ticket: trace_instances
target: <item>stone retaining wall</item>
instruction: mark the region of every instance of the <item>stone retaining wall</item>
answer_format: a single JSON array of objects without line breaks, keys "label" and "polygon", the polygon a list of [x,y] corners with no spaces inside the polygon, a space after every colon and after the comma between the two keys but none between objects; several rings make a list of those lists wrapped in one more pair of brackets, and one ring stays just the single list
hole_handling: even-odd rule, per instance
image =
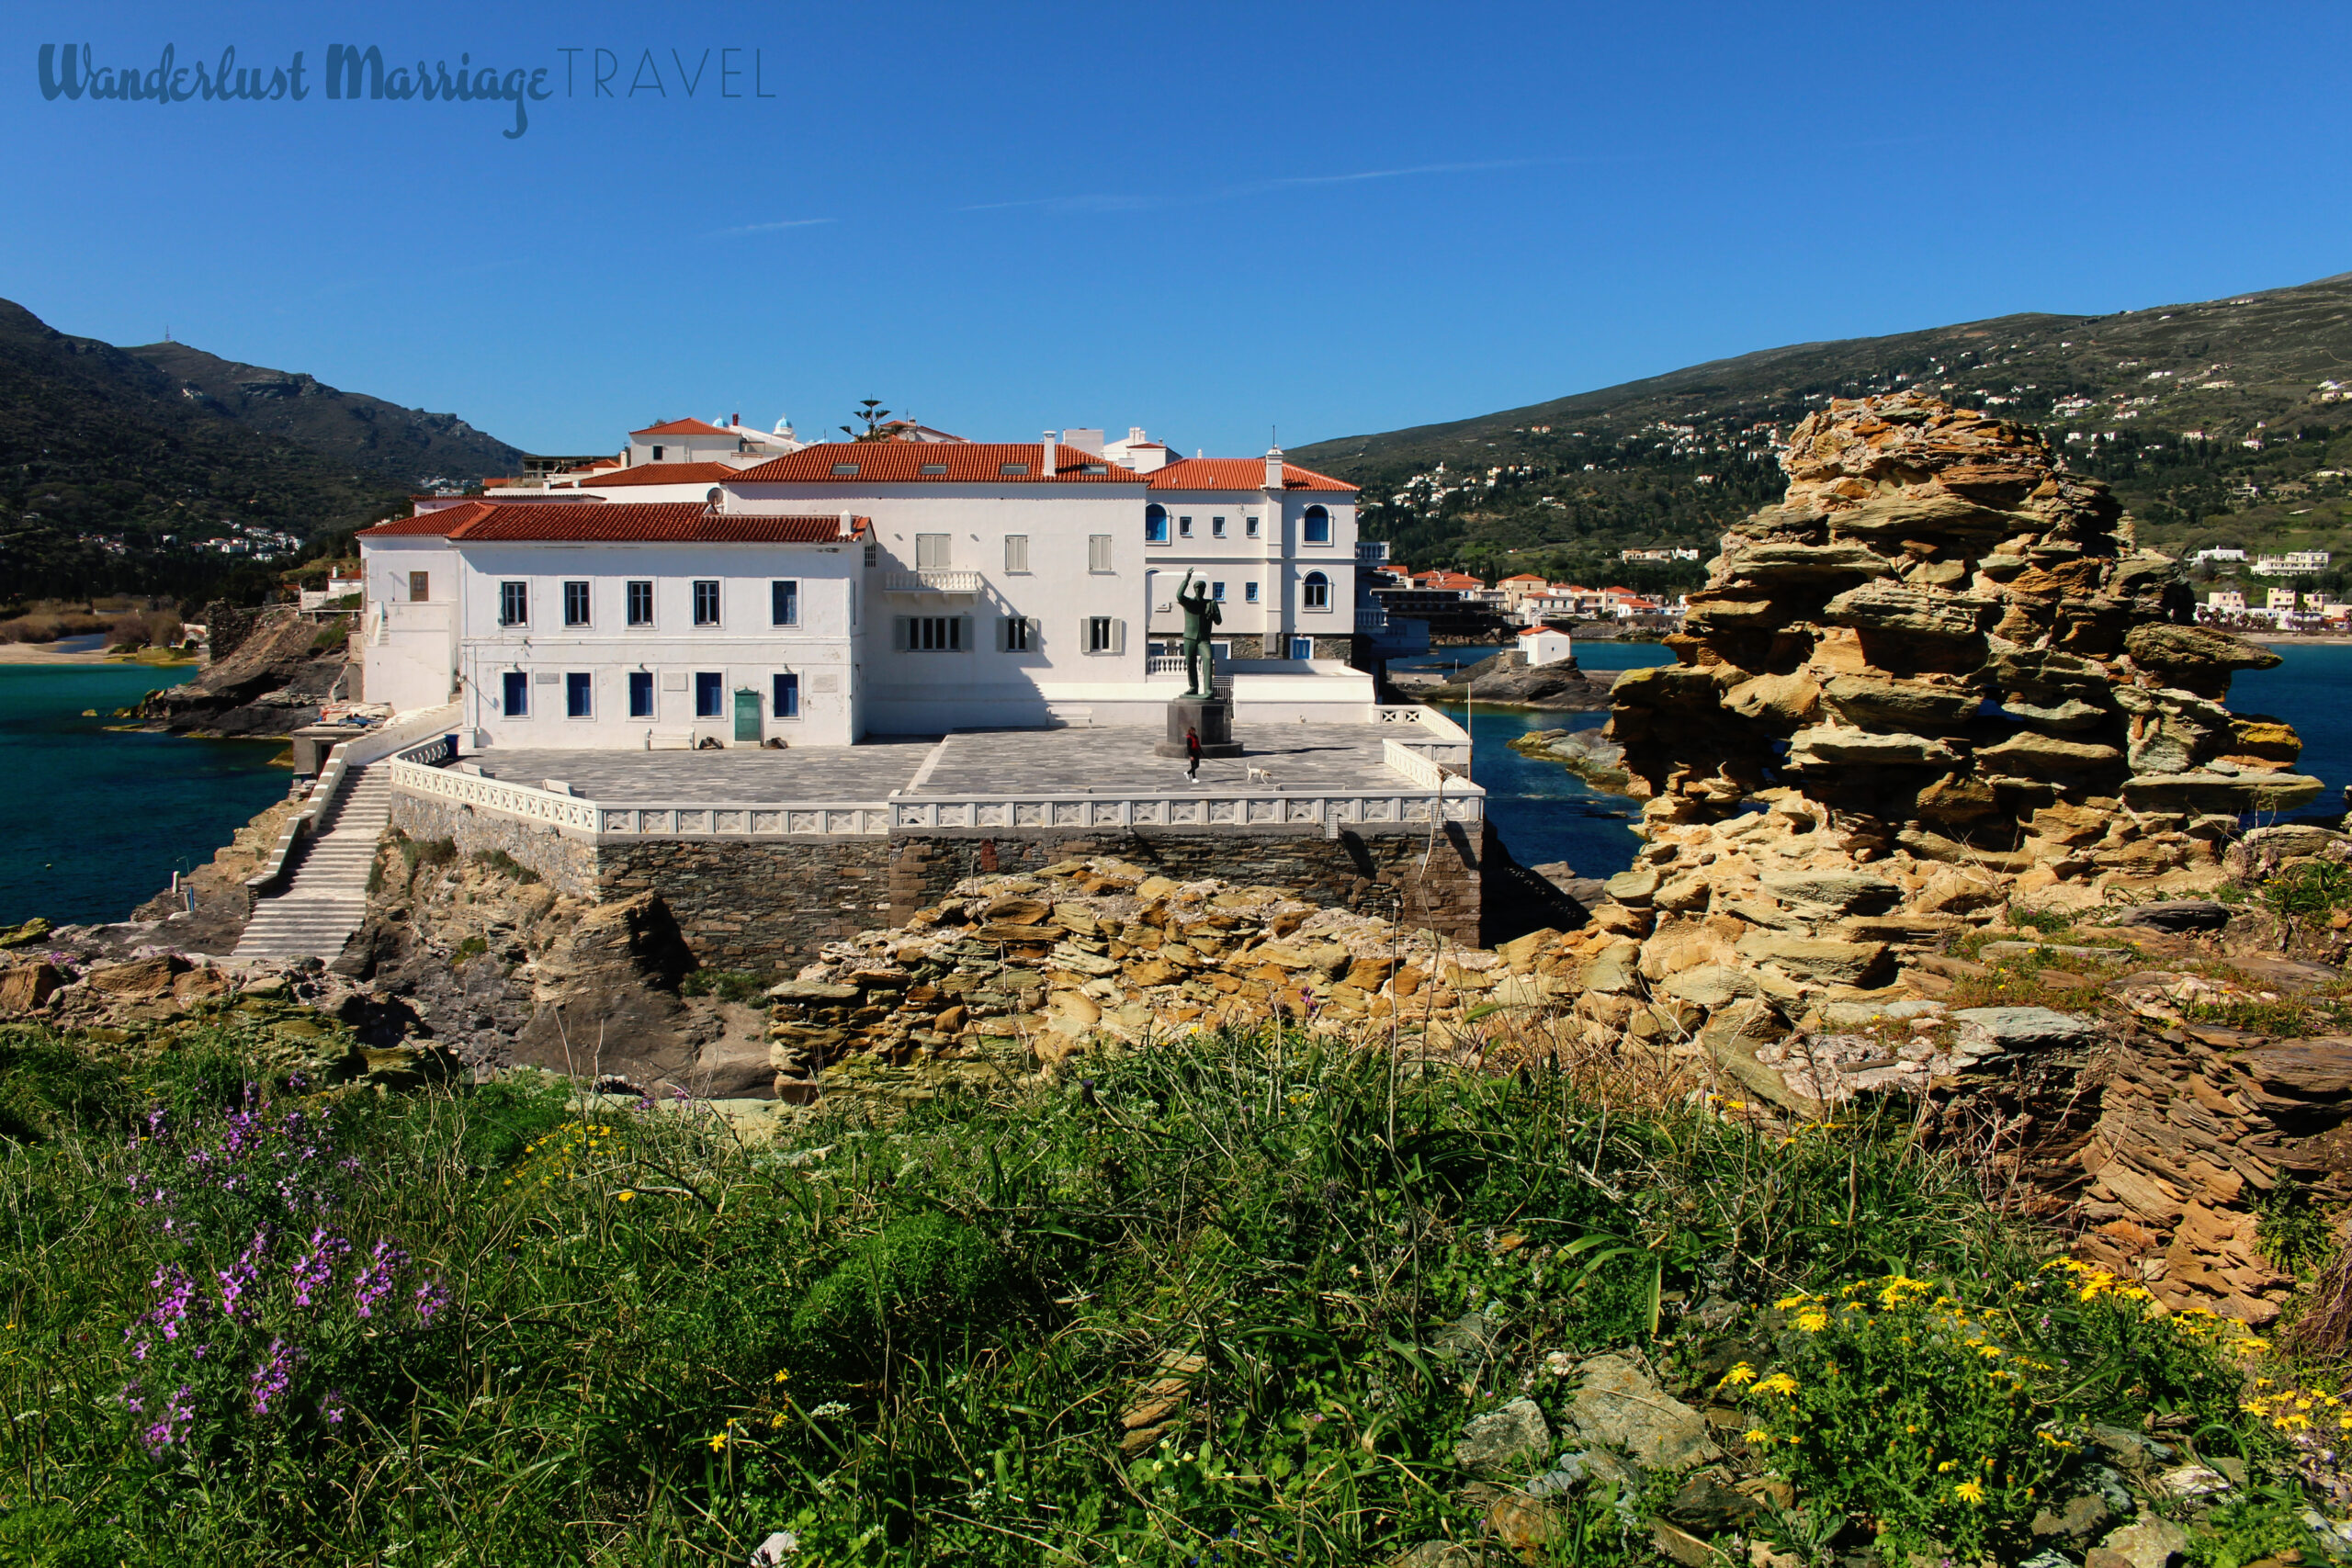
[{"label": "stone retaining wall", "polygon": [[477,813],[465,804],[413,795],[396,790],[392,793],[390,825],[414,840],[452,840],[462,856],[500,851],[538,875],[556,891],[583,897],[597,897],[598,854],[594,845],[557,833],[548,826],[490,813]]},{"label": "stone retaining wall", "polygon": [[976,831],[761,840],[650,838],[596,843],[465,805],[394,793],[390,824],[415,839],[452,839],[463,855],[502,851],[559,891],[607,903],[649,891],[660,895],[700,962],[724,969],[790,969],[813,960],[825,943],[900,922],[971,876],[1033,872],[1065,860],[1097,855],[1118,857],[1181,882],[1217,878],[1238,885],[1282,886],[1319,906],[1387,916],[1401,908],[1404,924],[1438,931],[1456,942],[1476,945],[1488,939],[1485,882],[1491,869],[1510,864],[1489,829],[1445,823],[1432,839],[1427,829],[1374,834],[1239,827],[1209,831],[1130,828],[1015,833]]}]

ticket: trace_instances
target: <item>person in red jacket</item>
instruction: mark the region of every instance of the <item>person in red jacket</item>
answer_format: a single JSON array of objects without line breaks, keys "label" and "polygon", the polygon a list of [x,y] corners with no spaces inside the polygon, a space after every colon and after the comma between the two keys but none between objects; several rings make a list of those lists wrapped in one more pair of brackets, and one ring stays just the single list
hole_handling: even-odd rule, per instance
[{"label": "person in red jacket", "polygon": [[1187,778],[1189,782],[1196,782],[1202,753],[1201,745],[1196,728],[1188,726],[1185,739],[1185,750],[1187,760]]}]

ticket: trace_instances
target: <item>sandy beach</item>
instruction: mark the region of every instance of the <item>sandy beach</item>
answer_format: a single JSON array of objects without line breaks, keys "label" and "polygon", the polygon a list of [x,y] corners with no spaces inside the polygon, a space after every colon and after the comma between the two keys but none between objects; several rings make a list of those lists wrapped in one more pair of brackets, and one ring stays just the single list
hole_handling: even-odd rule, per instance
[{"label": "sandy beach", "polygon": [[113,657],[102,650],[67,651],[59,649],[51,644],[0,643],[0,664],[93,665],[143,663],[158,668],[175,668],[194,664],[193,660],[165,661]]}]

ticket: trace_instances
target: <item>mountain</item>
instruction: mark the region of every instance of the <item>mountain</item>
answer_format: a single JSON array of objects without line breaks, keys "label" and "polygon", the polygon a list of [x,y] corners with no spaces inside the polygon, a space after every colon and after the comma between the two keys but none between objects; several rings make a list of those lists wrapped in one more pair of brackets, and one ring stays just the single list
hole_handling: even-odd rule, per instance
[{"label": "mountain", "polygon": [[311,378],[236,364],[173,344],[130,350],[56,332],[23,307],[0,299],[0,598],[146,591],[198,598],[276,574],[199,544],[260,529],[254,554],[289,558],[302,540],[382,516],[424,479],[512,472],[519,453],[447,415],[429,415],[322,386]]},{"label": "mountain", "polygon": [[[1779,347],[1478,418],[1319,443],[1293,452],[1294,460],[1365,485],[1365,529],[1415,566],[1453,564],[1486,572],[1605,566],[1626,545],[1711,546],[1722,527],[1781,492],[1775,447],[1799,418],[1832,400],[1910,387],[2042,429],[2073,469],[2108,479],[2139,520],[2143,542],[2177,551],[2204,546],[2352,550],[2352,493],[2339,469],[2352,469],[2352,273],[2293,288],[2104,315],[2021,314],[1899,334]],[[1649,573],[1696,581],[1695,566]]]},{"label": "mountain", "polygon": [[435,478],[468,481],[517,472],[522,452],[477,430],[453,413],[433,413],[327,386],[306,373],[292,373],[226,360],[183,344],[165,342],[124,350],[161,370],[213,412],[265,434],[284,438],[356,468],[379,474],[409,488]]}]

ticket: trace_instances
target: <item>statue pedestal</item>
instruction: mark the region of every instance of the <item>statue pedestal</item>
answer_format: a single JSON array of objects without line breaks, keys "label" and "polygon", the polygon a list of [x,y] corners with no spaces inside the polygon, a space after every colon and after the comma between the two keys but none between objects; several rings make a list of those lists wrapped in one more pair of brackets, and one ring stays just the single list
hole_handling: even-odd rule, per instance
[{"label": "statue pedestal", "polygon": [[1232,706],[1228,699],[1184,696],[1170,700],[1167,705],[1167,739],[1154,748],[1157,756],[1180,759],[1187,755],[1186,736],[1188,728],[1198,732],[1203,758],[1230,758],[1244,755],[1244,747],[1232,737]]}]

